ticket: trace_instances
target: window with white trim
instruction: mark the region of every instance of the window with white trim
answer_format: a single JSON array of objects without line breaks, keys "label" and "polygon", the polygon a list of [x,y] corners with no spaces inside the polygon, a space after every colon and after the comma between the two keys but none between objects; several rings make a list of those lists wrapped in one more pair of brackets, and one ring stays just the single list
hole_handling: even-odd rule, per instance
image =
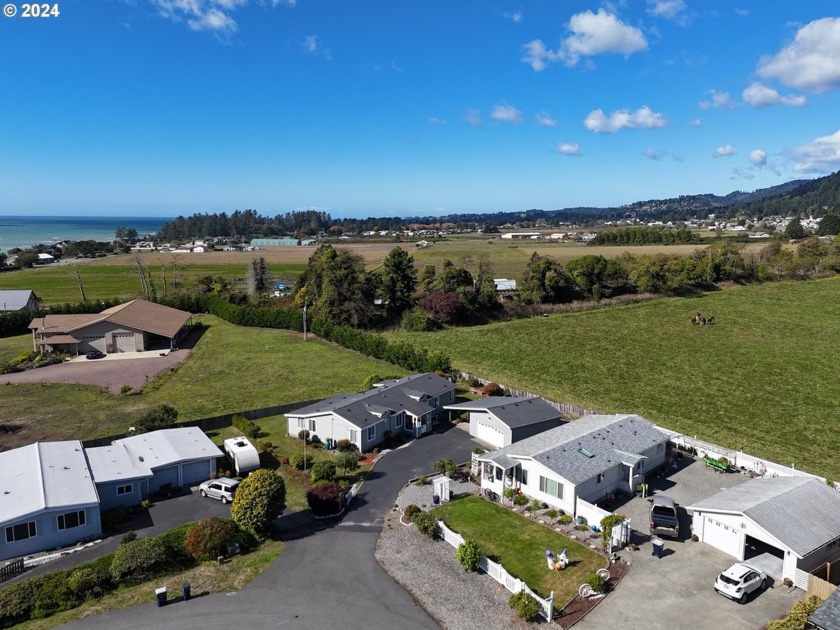
[{"label": "window with white trim", "polygon": [[116,487],[116,495],[124,495],[133,493],[133,484],[127,484]]},{"label": "window with white trim", "polygon": [[372,425],[367,428],[366,439],[368,441],[374,440],[376,436],[376,425]]},{"label": "window with white trim", "polygon": [[521,484],[524,485],[528,485],[528,471],[525,469],[520,469],[521,471]]},{"label": "window with white trim", "polygon": [[349,441],[354,444],[358,444],[358,431],[354,429],[350,429],[349,432]]},{"label": "window with white trim", "polygon": [[316,420],[314,419],[309,419],[308,424],[308,429],[311,433],[315,433],[316,431]]},{"label": "window with white trim", "polygon": [[84,510],[80,510],[57,515],[57,520],[58,530],[64,530],[86,525],[86,515]]},{"label": "window with white trim", "polygon": [[6,542],[9,543],[24,540],[37,535],[36,522],[34,521],[30,521],[28,522],[6,527]]},{"label": "window with white trim", "polygon": [[403,428],[404,420],[404,415],[405,414],[402,413],[398,414],[394,423],[394,425],[395,429],[399,429]]},{"label": "window with white trim", "polygon": [[555,480],[540,476],[540,491],[557,498],[563,499],[563,484],[558,482]]},{"label": "window with white trim", "polygon": [[298,421],[298,429],[299,429],[303,430],[307,428],[307,419],[303,418],[299,418]]}]

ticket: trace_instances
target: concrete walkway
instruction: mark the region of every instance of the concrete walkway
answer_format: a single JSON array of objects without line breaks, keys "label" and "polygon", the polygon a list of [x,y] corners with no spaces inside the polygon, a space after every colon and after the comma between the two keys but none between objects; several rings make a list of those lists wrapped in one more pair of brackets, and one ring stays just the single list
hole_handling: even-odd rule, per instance
[{"label": "concrete walkway", "polygon": [[462,462],[468,461],[474,444],[465,432],[452,429],[423,437],[406,447],[387,454],[377,463],[348,511],[339,520],[315,522],[297,513],[279,519],[280,536],[287,544],[281,558],[243,590],[233,593],[211,595],[156,608],[151,591],[148,604],[90,617],[70,625],[74,628],[201,628],[205,630],[228,630],[233,627],[259,628],[274,627],[293,629],[348,628],[394,630],[429,630],[439,627],[412,598],[386,574],[374,558],[377,536],[399,490],[408,479],[431,472],[431,463],[441,458]]}]

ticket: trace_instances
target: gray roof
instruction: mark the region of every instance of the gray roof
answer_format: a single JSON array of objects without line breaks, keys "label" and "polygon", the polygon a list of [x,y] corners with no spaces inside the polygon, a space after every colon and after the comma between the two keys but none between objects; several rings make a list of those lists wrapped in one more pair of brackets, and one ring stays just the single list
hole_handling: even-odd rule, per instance
[{"label": "gray roof", "polygon": [[85,452],[93,478],[96,483],[103,483],[152,477],[153,473],[146,464],[131,456],[124,444],[113,444],[109,446],[86,448]]},{"label": "gray roof", "polygon": [[740,513],[749,518],[801,558],[840,537],[840,492],[832,489],[822,481],[812,477],[778,477],[754,479],[702,500],[688,507],[690,511]]},{"label": "gray roof", "polygon": [[0,453],[0,523],[8,523],[37,513],[45,509],[94,505],[98,503],[98,496],[86,462],[81,442],[80,441],[40,442]]},{"label": "gray roof", "polygon": [[30,297],[34,295],[32,290],[0,290],[0,311],[18,311],[26,308]]},{"label": "gray roof", "polygon": [[495,461],[502,457],[530,458],[542,464],[571,483],[578,484],[623,462],[636,461],[642,458],[641,453],[660,443],[667,442],[668,436],[654,427],[652,423],[637,415],[587,415],[577,420],[548,430],[497,450],[479,459]]},{"label": "gray roof", "polygon": [[840,589],[837,589],[823,601],[817,609],[808,617],[808,621],[814,624],[819,628],[825,630],[840,630]]},{"label": "gray roof", "polygon": [[[433,373],[429,373],[386,381],[364,392],[340,394],[289,412],[285,415],[293,417],[308,417],[334,413],[360,429],[379,422],[384,412],[397,413],[404,411],[409,415],[418,417],[434,411],[433,407],[412,397],[424,394],[435,396],[455,387],[452,383]],[[444,382],[449,388],[443,387]]]},{"label": "gray roof", "polygon": [[539,423],[561,417],[561,413],[539,397],[488,397],[482,399],[444,406],[444,408],[450,410],[487,411],[491,413],[511,429]]},{"label": "gray roof", "polygon": [[176,463],[222,456],[222,451],[199,429],[195,427],[182,427],[160,430],[129,437],[114,441],[113,446],[123,446],[131,459],[142,463],[152,470]]}]

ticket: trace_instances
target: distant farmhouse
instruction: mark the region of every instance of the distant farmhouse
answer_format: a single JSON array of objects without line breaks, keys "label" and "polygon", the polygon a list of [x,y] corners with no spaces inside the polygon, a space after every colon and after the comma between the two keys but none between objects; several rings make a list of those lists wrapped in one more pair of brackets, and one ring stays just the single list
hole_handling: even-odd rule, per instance
[{"label": "distant farmhouse", "polygon": [[369,390],[359,393],[341,394],[287,413],[289,435],[297,436],[300,430],[307,430],[323,442],[327,440],[348,440],[362,452],[369,451],[383,442],[388,434],[394,435],[404,432],[416,438],[430,432],[432,422],[445,405],[454,401],[455,385],[447,379],[432,373],[426,373],[381,382]]},{"label": "distant farmhouse", "polygon": [[154,349],[174,349],[187,332],[186,327],[191,317],[190,313],[144,300],[137,299],[105,310],[98,314],[75,314],[49,315],[33,319],[29,326],[33,333],[33,345],[35,349],[41,348],[43,352],[65,352],[76,355],[95,350],[108,353],[144,351]]},{"label": "distant farmhouse", "polygon": [[13,312],[26,310],[33,311],[40,309],[41,301],[33,291],[29,290],[0,290],[0,312]]}]

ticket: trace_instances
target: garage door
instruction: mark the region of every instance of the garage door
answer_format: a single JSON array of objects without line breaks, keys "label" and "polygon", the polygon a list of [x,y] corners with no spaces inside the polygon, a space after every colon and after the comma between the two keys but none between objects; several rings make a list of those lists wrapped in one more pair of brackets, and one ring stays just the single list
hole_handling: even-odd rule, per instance
[{"label": "garage door", "polygon": [[703,541],[737,558],[741,557],[742,545],[741,539],[738,531],[734,528],[720,522],[713,517],[705,516],[705,520],[703,528]]},{"label": "garage door", "polygon": [[130,333],[126,334],[113,334],[113,341],[117,352],[135,352],[136,350],[134,333]]},{"label": "garage door", "polygon": [[204,481],[210,478],[211,468],[211,460],[201,460],[201,461],[185,463],[182,466],[182,478],[184,486],[193,485]]},{"label": "garage door", "polygon": [[491,426],[485,423],[479,422],[478,421],[477,426],[476,438],[496,447],[502,447],[504,444],[504,437],[502,432]]},{"label": "garage door", "polygon": [[163,485],[168,484],[173,487],[179,487],[179,469],[177,465],[171,466],[159,469],[153,472],[153,477],[150,481],[149,487],[150,493],[160,489]]}]

